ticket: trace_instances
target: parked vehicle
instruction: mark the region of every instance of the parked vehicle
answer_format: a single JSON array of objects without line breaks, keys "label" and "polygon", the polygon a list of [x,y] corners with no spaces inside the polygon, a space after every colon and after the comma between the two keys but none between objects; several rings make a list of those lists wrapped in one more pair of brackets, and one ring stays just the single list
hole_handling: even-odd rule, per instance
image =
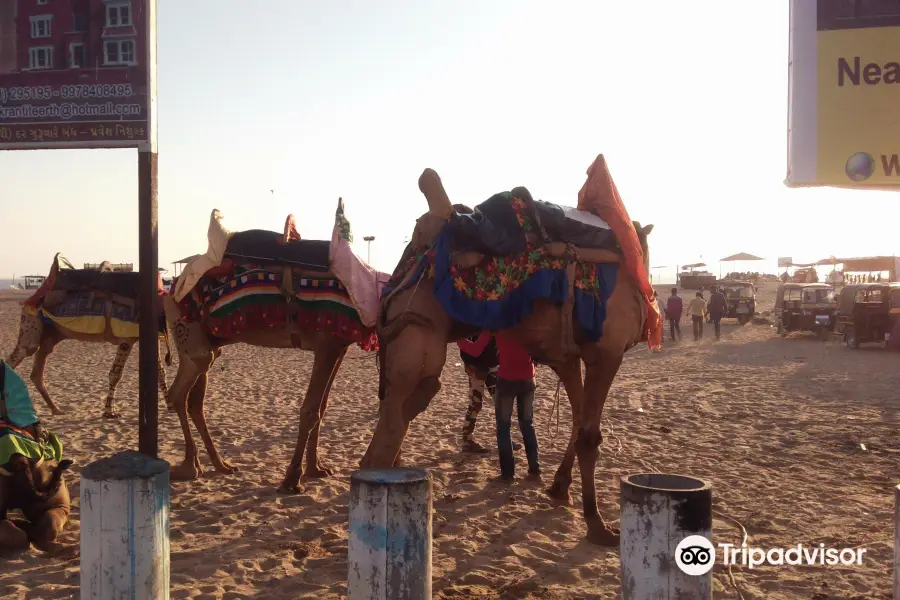
[{"label": "parked vehicle", "polygon": [[900,289],[900,283],[882,282],[846,285],[841,291],[838,308],[836,331],[848,347],[855,349],[865,343],[878,343],[885,347],[893,340],[896,344],[900,339]]},{"label": "parked vehicle", "polygon": [[755,287],[752,282],[748,281],[732,280],[722,280],[717,284],[726,298],[728,306],[727,318],[736,318],[742,326],[751,320],[756,311],[756,302]]},{"label": "parked vehicle", "polygon": [[816,332],[824,341],[830,339],[835,328],[838,304],[834,288],[830,285],[822,283],[786,283],[779,286],[776,294],[775,313],[777,331],[783,337],[793,331],[801,331]]}]

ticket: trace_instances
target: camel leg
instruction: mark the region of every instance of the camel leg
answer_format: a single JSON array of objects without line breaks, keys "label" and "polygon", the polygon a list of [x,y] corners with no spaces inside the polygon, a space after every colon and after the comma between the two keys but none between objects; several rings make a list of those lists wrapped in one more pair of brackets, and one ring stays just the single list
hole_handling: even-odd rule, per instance
[{"label": "camel leg", "polygon": [[50,396],[45,385],[43,376],[47,358],[54,348],[57,343],[61,341],[59,337],[53,333],[42,337],[37,353],[35,355],[31,373],[31,381],[51,410],[52,415],[60,415],[64,413],[55,405]]},{"label": "camel leg", "polygon": [[22,314],[20,320],[20,325],[17,343],[15,347],[6,360],[6,362],[12,369],[16,369],[23,360],[32,355],[39,349],[44,328],[44,326],[39,317],[27,314]]},{"label": "camel leg", "polygon": [[56,507],[45,511],[30,528],[29,535],[30,540],[36,548],[56,558],[70,558],[77,555],[79,549],[77,544],[65,545],[55,541],[68,521],[69,507]]},{"label": "camel leg", "polygon": [[159,388],[163,396],[166,406],[168,407],[170,403],[169,400],[169,395],[167,383],[166,378],[166,373],[161,358],[158,361],[158,380]]},{"label": "camel leg", "polygon": [[171,387],[169,396],[170,408],[178,414],[185,442],[185,458],[181,464],[172,468],[170,472],[170,478],[175,481],[183,481],[196,479],[203,473],[197,453],[197,447],[192,437],[187,410],[188,396],[201,374],[207,372],[212,362],[212,352],[210,352],[206,363],[199,364],[192,359],[184,355],[180,356],[178,371]]},{"label": "camel leg", "polygon": [[237,472],[238,468],[230,464],[221,457],[208,430],[203,407],[208,381],[208,369],[200,374],[189,395],[188,402],[188,412],[201,437],[207,452],[216,471],[220,473],[231,474]]},{"label": "camel leg", "polygon": [[[317,463],[317,446],[319,425],[327,404],[327,397],[334,379],[347,349],[346,345],[332,345],[328,340],[318,345],[316,349],[313,367],[306,395],[301,406],[297,439],[295,450],[283,481],[277,490],[281,493],[299,493],[298,485],[301,473],[304,452],[311,444],[313,449],[311,460],[307,456],[307,472],[314,476]],[[311,436],[314,429],[316,433],[315,437]]]},{"label": "camel leg", "polygon": [[5,519],[0,521],[0,556],[10,552],[24,550],[28,548],[29,542],[27,533],[11,521]]},{"label": "camel leg", "polygon": [[109,373],[109,387],[102,417],[109,419],[117,418],[120,416],[115,409],[115,392],[133,348],[135,342],[123,342],[118,345],[116,355],[113,364]]},{"label": "camel leg", "polygon": [[411,421],[428,406],[431,400],[441,389],[440,377],[446,358],[447,347],[445,333],[416,326],[405,328],[386,351],[386,360],[382,366],[386,379],[385,396],[379,406],[379,418],[372,439],[360,464],[361,468],[383,468],[398,464],[401,447]]},{"label": "camel leg", "polygon": [[575,458],[575,445],[580,425],[584,399],[584,388],[582,378],[581,358],[575,358],[553,370],[561,379],[570,403],[573,421],[568,446],[563,459],[555,474],[553,484],[545,491],[550,497],[560,502],[567,504],[571,503],[571,497],[569,491],[572,481],[572,474]]},{"label": "camel leg", "polygon": [[[328,477],[333,475],[333,470],[324,465],[318,458],[318,441],[320,429],[323,421],[330,395],[331,388],[338,372],[346,352],[346,347],[343,354],[339,357],[331,371],[330,376],[323,394],[321,403],[318,414],[318,419],[310,433],[306,447],[304,475],[311,478],[315,478]],[[312,386],[312,378],[311,376],[310,389]]]},{"label": "camel leg", "polygon": [[611,547],[619,545],[619,531],[607,526],[598,510],[595,485],[595,470],[602,438],[600,426],[602,411],[613,381],[623,359],[623,353],[601,346],[594,360],[585,359],[586,372],[584,388],[585,392],[581,423],[575,444],[582,482],[583,510],[588,530],[588,540],[598,545]]}]

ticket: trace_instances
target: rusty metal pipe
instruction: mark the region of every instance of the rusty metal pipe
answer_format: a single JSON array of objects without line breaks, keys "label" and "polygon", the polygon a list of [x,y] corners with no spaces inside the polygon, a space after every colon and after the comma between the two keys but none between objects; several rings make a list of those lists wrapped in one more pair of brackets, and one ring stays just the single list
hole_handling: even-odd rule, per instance
[{"label": "rusty metal pipe", "polygon": [[643,473],[623,477],[621,481],[621,501],[620,576],[623,600],[645,600],[669,598],[690,598],[694,600],[710,600],[712,596],[712,569],[716,561],[716,552],[712,542],[712,489],[710,484],[699,479],[680,475],[656,473]]}]

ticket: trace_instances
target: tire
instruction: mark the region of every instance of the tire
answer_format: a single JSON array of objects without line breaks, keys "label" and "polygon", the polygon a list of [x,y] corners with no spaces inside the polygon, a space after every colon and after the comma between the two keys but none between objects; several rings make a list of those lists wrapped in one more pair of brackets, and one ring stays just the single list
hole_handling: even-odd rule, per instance
[{"label": "tire", "polygon": [[739,325],[743,326],[744,324],[745,326],[748,321],[748,316],[743,314],[737,316],[737,318]]},{"label": "tire", "polygon": [[853,349],[858,349],[859,345],[854,328],[847,328],[844,333],[844,341],[848,348]]},{"label": "tire", "polygon": [[821,328],[820,329],[820,337],[823,342],[827,342],[830,340],[831,334],[830,330],[824,327],[823,327]]}]

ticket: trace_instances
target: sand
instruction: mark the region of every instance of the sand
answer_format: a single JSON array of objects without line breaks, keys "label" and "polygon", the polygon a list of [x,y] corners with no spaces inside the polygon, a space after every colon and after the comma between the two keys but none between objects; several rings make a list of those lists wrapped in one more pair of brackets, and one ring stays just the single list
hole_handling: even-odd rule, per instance
[{"label": "sand", "polygon": [[[666,343],[661,354],[639,347],[628,353],[607,404],[597,486],[601,511],[608,520],[618,521],[619,477],[653,469],[707,478],[714,485],[715,541],[740,543],[740,522],[754,547],[786,547],[800,544],[866,548],[863,566],[807,566],[714,568],[715,597],[751,599],[850,599],[889,598],[892,551],[892,486],[897,482],[896,399],[900,378],[896,353],[871,346],[856,351],[797,333],[782,341],[768,325],[726,326],[722,341]],[[313,361],[309,353],[238,346],[226,348],[212,375],[206,406],[209,423],[221,451],[242,471],[225,477],[209,472],[197,481],[171,485],[171,577],[173,598],[332,599],[346,596],[348,479],[365,450],[377,417],[376,366],[372,357],[354,349],[335,382],[321,438],[321,456],[338,472],[334,478],[304,482],[301,496],[276,494],[295,440],[298,408]],[[440,394],[413,424],[404,448],[406,462],[431,470],[434,478],[434,589],[436,598],[618,598],[619,551],[600,549],[586,542],[577,469],[572,507],[553,506],[537,485],[521,480],[508,487],[490,480],[498,474],[496,455],[460,455],[455,438],[466,408],[466,379],[455,348],[451,348]],[[43,419],[64,441],[67,455],[77,461],[69,486],[76,505],[62,541],[78,541],[78,473],[88,462],[137,445],[137,359],[132,357],[119,386],[121,421],[100,419],[114,346],[65,341],[49,359],[45,381],[67,415]],[[79,583],[78,559],[65,562],[44,558],[33,550],[0,562],[0,597],[12,600],[76,597]],[[551,418],[556,379],[549,369],[539,368],[535,419],[547,483],[560,460],[571,421],[564,397],[558,436]],[[184,455],[177,417],[161,408],[161,455],[174,464]],[[0,351],[8,354],[17,337],[19,307],[5,291],[0,299]],[[475,434],[482,443],[493,448],[493,407],[487,401]],[[770,309],[774,298],[772,285],[762,295],[759,310]],[[524,472],[524,455],[517,453],[518,472]],[[31,358],[19,370],[30,373]]]}]

